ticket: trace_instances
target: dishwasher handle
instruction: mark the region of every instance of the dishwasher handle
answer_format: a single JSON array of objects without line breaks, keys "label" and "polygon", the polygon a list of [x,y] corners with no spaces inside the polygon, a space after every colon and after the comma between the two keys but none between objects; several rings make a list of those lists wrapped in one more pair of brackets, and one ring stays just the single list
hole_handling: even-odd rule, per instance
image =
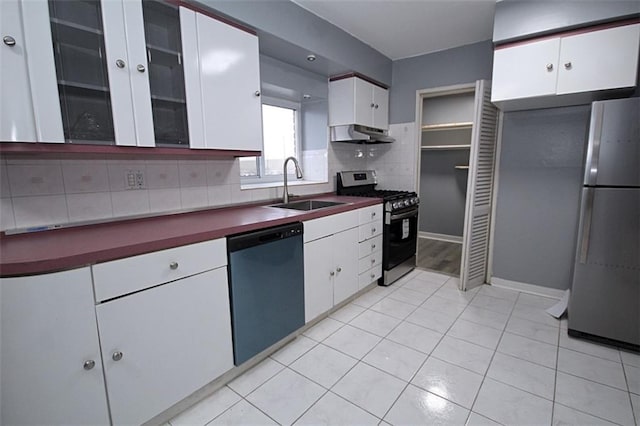
[{"label": "dishwasher handle", "polygon": [[269,228],[252,231],[246,233],[229,236],[227,238],[227,250],[229,253],[261,245],[268,244],[272,242],[303,235],[303,225],[300,221]]}]

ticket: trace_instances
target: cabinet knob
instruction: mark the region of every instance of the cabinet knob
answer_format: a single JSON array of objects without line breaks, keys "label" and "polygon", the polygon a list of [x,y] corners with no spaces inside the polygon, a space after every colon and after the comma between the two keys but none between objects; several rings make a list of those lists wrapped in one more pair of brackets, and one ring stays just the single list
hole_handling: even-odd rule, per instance
[{"label": "cabinet knob", "polygon": [[371,273],[370,275],[371,279],[374,279],[375,278],[375,274]]},{"label": "cabinet knob", "polygon": [[335,272],[334,271],[330,271],[330,276],[333,276],[331,277],[335,276]]},{"label": "cabinet knob", "polygon": [[178,269],[179,265],[178,262],[174,262],[176,261],[169,263],[169,266],[171,270],[175,270]]},{"label": "cabinet knob", "polygon": [[379,108],[379,105],[377,104],[376,103],[374,108],[377,109]]},{"label": "cabinet knob", "polygon": [[95,361],[93,360],[88,360],[84,362],[83,367],[86,370],[90,370],[94,368],[95,366]]},{"label": "cabinet knob", "polygon": [[144,73],[146,69],[144,65],[140,64],[138,64],[137,67],[137,71],[141,72],[139,73]]},{"label": "cabinet knob", "polygon": [[119,60],[116,60],[116,66],[121,69],[125,67],[125,61],[121,59],[117,59]]},{"label": "cabinet knob", "polygon": [[338,273],[342,271],[341,267],[338,267],[336,270]]},{"label": "cabinet knob", "polygon": [[572,63],[570,62],[568,62],[564,64],[564,68],[568,70],[572,68]]},{"label": "cabinet knob", "polygon": [[3,37],[3,41],[5,45],[10,46],[10,47],[15,45],[16,43],[15,37],[9,36],[8,35]]},{"label": "cabinet knob", "polygon": [[552,63],[548,63],[546,66],[547,71],[552,71],[553,69],[553,65]]},{"label": "cabinet knob", "polygon": [[123,357],[123,353],[119,351],[117,351],[112,354],[112,359],[115,361],[120,361]]},{"label": "cabinet knob", "polygon": [[375,108],[375,104],[373,103],[371,103],[370,106],[371,108]]},{"label": "cabinet knob", "polygon": [[374,244],[371,245],[372,250],[376,248],[376,245]]},{"label": "cabinet knob", "polygon": [[372,212],[371,215],[372,219],[373,218],[376,216],[376,212]]},{"label": "cabinet knob", "polygon": [[259,91],[255,91],[254,94],[254,96],[259,97],[261,96],[261,92]]},{"label": "cabinet knob", "polygon": [[376,232],[376,228],[375,227],[371,229],[371,232],[372,234]]},{"label": "cabinet knob", "polygon": [[371,261],[372,265],[373,264],[375,263],[375,259],[372,258]]}]

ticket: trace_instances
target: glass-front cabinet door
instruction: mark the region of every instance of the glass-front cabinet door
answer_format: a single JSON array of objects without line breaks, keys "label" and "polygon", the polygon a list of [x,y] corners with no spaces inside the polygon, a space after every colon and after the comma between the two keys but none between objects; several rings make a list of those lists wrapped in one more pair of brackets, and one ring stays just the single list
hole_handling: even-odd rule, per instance
[{"label": "glass-front cabinet door", "polygon": [[69,142],[115,144],[111,97],[108,80],[102,17],[100,2],[95,0],[69,1],[49,0],[49,10],[56,71],[65,140]]},{"label": "glass-front cabinet door", "polygon": [[179,8],[169,2],[154,0],[49,0],[48,4],[56,74],[65,141],[75,143],[92,143],[137,146],[152,146],[189,147]]},{"label": "glass-front cabinet door", "polygon": [[178,6],[166,2],[150,0],[142,0],[147,56],[149,64],[149,76],[154,127],[156,146],[189,146],[189,140],[182,47],[179,10]]}]

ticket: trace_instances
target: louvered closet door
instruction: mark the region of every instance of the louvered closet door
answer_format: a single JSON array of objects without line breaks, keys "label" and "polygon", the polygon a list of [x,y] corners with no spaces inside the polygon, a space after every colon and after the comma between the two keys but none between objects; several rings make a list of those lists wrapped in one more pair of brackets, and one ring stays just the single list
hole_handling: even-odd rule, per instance
[{"label": "louvered closet door", "polygon": [[465,214],[462,251],[460,289],[467,290],[485,283],[487,269],[490,225],[491,219],[491,206],[493,187],[497,124],[497,110],[490,101],[491,97],[490,82],[483,80],[476,82],[475,109],[475,114],[472,134]]}]

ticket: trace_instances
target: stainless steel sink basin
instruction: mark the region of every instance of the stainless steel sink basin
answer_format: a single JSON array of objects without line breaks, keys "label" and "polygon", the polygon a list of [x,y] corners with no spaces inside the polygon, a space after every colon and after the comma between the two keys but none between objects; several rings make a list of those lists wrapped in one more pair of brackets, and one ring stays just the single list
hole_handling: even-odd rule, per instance
[{"label": "stainless steel sink basin", "polygon": [[301,201],[289,202],[289,203],[273,205],[271,207],[290,209],[296,210],[307,211],[325,208],[346,204],[339,202],[324,201],[318,200],[303,200]]}]

